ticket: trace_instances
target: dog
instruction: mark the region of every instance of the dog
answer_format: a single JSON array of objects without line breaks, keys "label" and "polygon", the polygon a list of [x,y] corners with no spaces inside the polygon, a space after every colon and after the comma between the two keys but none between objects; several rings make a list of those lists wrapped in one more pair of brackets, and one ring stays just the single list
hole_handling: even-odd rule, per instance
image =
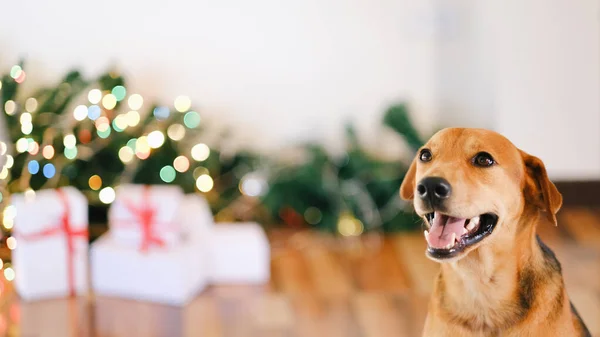
[{"label": "dog", "polygon": [[423,330],[424,337],[453,336],[544,336],[592,336],[570,300],[564,285],[560,264],[554,254],[536,235],[537,225],[557,225],[556,215],[562,205],[562,196],[548,177],[544,164],[540,159],[521,150],[499,133],[490,130],[469,128],[446,128],[437,132],[419,150],[411,164],[400,187],[401,199],[412,201],[416,213],[423,219],[427,229],[424,233],[427,243],[426,256],[442,265],[435,281]]}]

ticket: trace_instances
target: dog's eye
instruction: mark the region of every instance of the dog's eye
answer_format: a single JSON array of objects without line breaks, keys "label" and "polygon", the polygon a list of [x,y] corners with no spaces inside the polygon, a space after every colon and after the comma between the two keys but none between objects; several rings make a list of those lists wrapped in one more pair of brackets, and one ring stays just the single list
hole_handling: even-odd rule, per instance
[{"label": "dog's eye", "polygon": [[423,162],[427,162],[431,161],[432,157],[432,153],[428,149],[424,149],[420,152],[419,159]]},{"label": "dog's eye", "polygon": [[485,152],[480,152],[474,157],[473,162],[475,165],[483,167],[487,167],[491,166],[495,164],[495,162],[491,155]]}]

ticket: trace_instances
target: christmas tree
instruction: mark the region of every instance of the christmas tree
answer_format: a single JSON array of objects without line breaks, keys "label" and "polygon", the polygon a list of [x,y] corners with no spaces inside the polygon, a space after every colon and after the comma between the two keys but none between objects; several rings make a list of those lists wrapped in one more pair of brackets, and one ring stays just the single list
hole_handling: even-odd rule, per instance
[{"label": "christmas tree", "polygon": [[[36,190],[66,186],[74,186],[85,193],[90,203],[91,222],[102,225],[107,209],[114,198],[114,186],[126,183],[153,184],[176,184],[189,193],[203,193],[208,200],[218,221],[252,220],[265,225],[320,229],[344,235],[356,235],[375,229],[386,231],[409,230],[419,226],[418,220],[397,193],[409,163],[381,160],[370,154],[360,145],[352,125],[345,126],[348,146],[345,154],[338,156],[330,155],[320,144],[308,144],[301,147],[307,157],[303,162],[290,164],[278,158],[261,156],[249,150],[226,155],[217,147],[210,147],[202,141],[206,126],[200,110],[194,109],[188,96],[178,96],[169,104],[147,102],[140,94],[128,92],[125,78],[113,70],[89,81],[77,70],[69,72],[56,86],[41,89],[24,97],[19,90],[28,75],[22,61],[0,79],[1,103],[9,138],[0,147],[7,160],[1,170],[3,207],[8,204],[10,193],[24,193],[34,198]],[[384,117],[384,125],[399,133],[414,151],[423,143],[411,122],[406,104],[399,104],[389,108]],[[3,227],[10,234],[13,212],[9,206],[4,208]]]}]

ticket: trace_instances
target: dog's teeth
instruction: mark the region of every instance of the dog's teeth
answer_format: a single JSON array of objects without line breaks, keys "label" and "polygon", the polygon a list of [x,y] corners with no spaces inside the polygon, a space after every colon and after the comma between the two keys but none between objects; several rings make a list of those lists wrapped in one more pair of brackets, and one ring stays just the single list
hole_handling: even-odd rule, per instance
[{"label": "dog's teeth", "polygon": [[471,223],[475,224],[473,225],[475,226],[479,224],[480,218],[479,216],[472,218],[470,222]]},{"label": "dog's teeth", "polygon": [[424,235],[427,240],[428,239],[429,233],[426,229],[424,232]]},{"label": "dog's teeth", "polygon": [[473,230],[475,227],[475,225],[472,221],[468,223],[466,227],[466,230],[469,231]]}]

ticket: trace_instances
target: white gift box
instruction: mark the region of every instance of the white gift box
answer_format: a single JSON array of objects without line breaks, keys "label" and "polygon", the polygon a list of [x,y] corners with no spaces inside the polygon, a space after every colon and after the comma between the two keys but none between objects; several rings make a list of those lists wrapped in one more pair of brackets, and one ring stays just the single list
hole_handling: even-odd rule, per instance
[{"label": "white gift box", "polygon": [[[108,212],[108,223],[110,231],[117,241],[134,246],[141,246],[145,236],[150,236],[160,241],[163,246],[175,246],[182,238],[184,231],[177,219],[179,209],[184,197],[183,191],[179,186],[171,185],[149,185],[125,184],[116,188],[115,200],[111,205]],[[155,235],[160,232],[160,239]]]},{"label": "white gift box", "polygon": [[270,275],[270,251],[268,239],[262,227],[255,223],[217,223],[211,231],[209,243],[209,261],[210,279],[211,283],[224,284],[260,284],[268,282]]},{"label": "white gift box", "polygon": [[90,256],[92,287],[96,295],[146,301],[178,306],[184,305],[206,286],[206,270],[202,267],[205,263],[204,243],[198,240],[184,240],[177,246],[166,248],[151,248],[146,251],[124,245],[113,238],[110,233],[106,233],[91,244]]},{"label": "white gift box", "polygon": [[160,303],[169,305],[180,306],[187,304],[196,294],[204,289],[207,284],[208,277],[207,270],[206,237],[211,226],[205,216],[197,216],[197,212],[205,210],[206,203],[199,195],[189,195],[182,199],[177,211],[177,220],[182,228],[186,230],[184,237],[175,245],[167,246],[151,246],[146,250],[142,250],[137,246],[133,246],[116,239],[111,230],[91,244],[90,255],[92,287],[96,295]]},{"label": "white gift box", "polygon": [[73,187],[65,187],[57,190],[39,190],[34,197],[26,197],[22,194],[16,194],[12,196],[12,204],[16,210],[13,231],[17,243],[16,247],[12,252],[12,261],[15,272],[15,289],[23,300],[32,300],[65,297],[72,295],[87,295],[88,287],[88,204],[84,195]]}]

